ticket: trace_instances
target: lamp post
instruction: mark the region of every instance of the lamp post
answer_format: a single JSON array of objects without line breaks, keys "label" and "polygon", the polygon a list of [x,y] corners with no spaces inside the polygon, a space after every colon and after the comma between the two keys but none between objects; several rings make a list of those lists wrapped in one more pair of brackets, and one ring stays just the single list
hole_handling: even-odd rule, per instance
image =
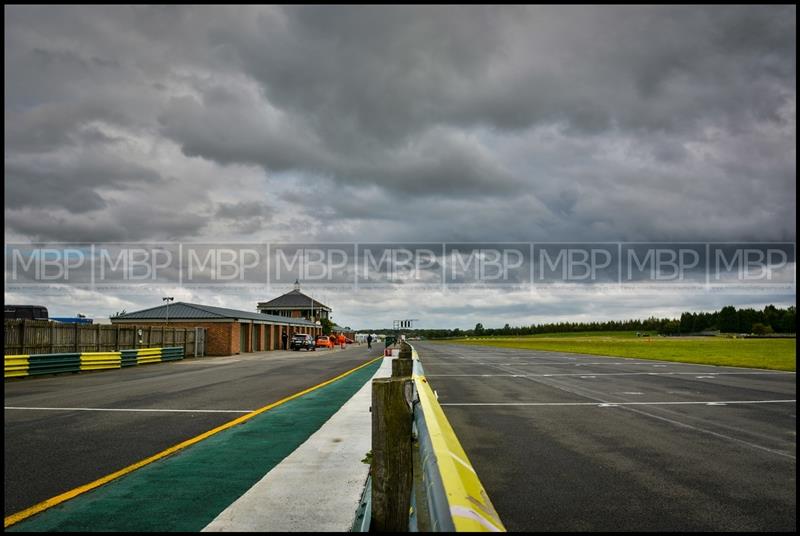
[{"label": "lamp post", "polygon": [[166,324],[168,324],[169,317],[168,314],[169,308],[168,310],[169,304],[169,302],[174,301],[174,297],[164,297],[163,296],[162,301],[166,302]]}]

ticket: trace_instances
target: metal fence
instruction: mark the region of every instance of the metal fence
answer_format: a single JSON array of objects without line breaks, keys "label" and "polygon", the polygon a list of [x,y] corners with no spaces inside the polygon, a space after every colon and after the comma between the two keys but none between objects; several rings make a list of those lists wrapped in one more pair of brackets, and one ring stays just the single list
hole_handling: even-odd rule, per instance
[{"label": "metal fence", "polygon": [[179,328],[166,325],[160,326],[100,325],[70,324],[48,321],[26,320],[6,320],[4,324],[4,355],[76,352],[111,352],[129,349],[161,347],[183,347],[185,356],[195,356],[195,344],[196,332],[194,328]]}]

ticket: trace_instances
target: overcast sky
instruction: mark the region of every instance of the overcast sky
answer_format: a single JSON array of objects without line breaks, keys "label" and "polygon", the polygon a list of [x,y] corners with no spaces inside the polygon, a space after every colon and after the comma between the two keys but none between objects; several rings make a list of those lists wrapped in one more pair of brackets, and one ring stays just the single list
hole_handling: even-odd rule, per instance
[{"label": "overcast sky", "polygon": [[[507,6],[503,7],[229,7],[5,6],[5,242],[106,242],[129,241],[237,242],[670,241],[796,241],[796,6],[666,7]],[[725,294],[690,291],[611,293],[597,289],[563,295],[525,291],[445,292],[327,292],[326,297],[338,323],[374,327],[405,317],[421,318],[420,327],[467,327],[564,320],[624,318],[737,305],[791,304],[796,292]],[[81,312],[99,316],[156,305],[167,290],[178,299],[249,309],[270,296],[173,288],[131,294],[69,290],[52,296],[6,290],[6,301],[48,304],[53,315]]]}]

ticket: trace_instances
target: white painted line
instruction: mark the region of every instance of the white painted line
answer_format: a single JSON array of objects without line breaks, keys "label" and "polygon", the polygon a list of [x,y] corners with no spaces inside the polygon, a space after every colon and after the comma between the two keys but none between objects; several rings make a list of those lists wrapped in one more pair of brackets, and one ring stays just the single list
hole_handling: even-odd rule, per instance
[{"label": "white painted line", "polygon": [[442,406],[585,406],[606,407],[619,406],[642,405],[717,405],[744,404],[766,404],[789,403],[796,403],[796,400],[751,400],[747,401],[674,401],[652,402],[608,402],[604,403],[594,402],[542,402],[538,403],[534,402],[492,403],[441,403]]},{"label": "white painted line", "polygon": [[112,412],[168,412],[191,413],[250,413],[254,410],[225,410],[203,409],[146,409],[124,408],[76,408],[62,407],[58,408],[52,407],[4,407],[4,410],[26,410],[49,411],[89,411]]},{"label": "white painted line", "polygon": [[[715,378],[721,375],[782,375],[786,372],[774,371],[776,372],[725,372],[707,373],[704,375],[697,375],[697,372],[648,372],[594,373],[593,376],[625,376],[646,375],[650,376],[669,375],[681,375],[694,376],[697,378]],[[426,374],[426,377],[528,377],[552,377],[575,376],[583,376],[586,374],[576,373],[553,373],[551,374]]]},{"label": "white painted line", "polygon": [[[470,365],[497,366],[574,366],[576,367],[590,365],[607,365],[611,366],[632,365],[651,365],[651,363],[643,362],[599,362],[577,363],[572,362],[552,363],[543,363],[539,362],[535,363],[524,362],[506,363],[478,362],[471,362]],[[426,366],[439,366],[444,364],[442,363],[434,363],[430,365],[426,364]],[[461,363],[457,363],[456,365],[461,365]],[[706,365],[697,365],[701,367]]]},{"label": "white painted line", "polygon": [[465,468],[474,474],[477,474],[474,469],[470,466],[471,465],[460,458],[460,457],[455,454],[452,451],[448,451],[448,453],[451,457]]},{"label": "white painted line", "polygon": [[[523,358],[532,359],[563,359],[567,356],[559,355],[544,355],[540,356],[528,355],[519,355],[519,352],[523,352],[530,351],[519,348],[509,348],[511,351],[506,354],[498,356],[487,356],[478,352],[465,352],[461,350],[467,346],[450,345],[455,347],[453,353],[457,348],[460,354],[467,353],[479,358],[490,357],[512,357],[516,355]],[[653,363],[663,363],[668,366],[674,365],[679,366],[698,366],[720,368],[737,368],[732,366],[674,361],[655,360],[649,359],[646,362]],[[617,359],[638,359],[636,358],[628,358],[617,356],[604,356],[589,354],[577,354],[573,354],[578,358],[594,358]],[[755,370],[769,372],[778,372],[771,369],[753,368]],[[536,353],[555,354],[559,352],[552,352],[543,350]],[[486,363],[484,364],[511,365],[514,363]],[[796,371],[779,371],[785,374],[796,374]],[[447,357],[457,357],[460,359],[467,359],[460,355]],[[605,365],[610,363],[601,363]]]},{"label": "white painted line", "polygon": [[488,532],[502,532],[499,528],[495,526],[487,520],[475,510],[459,506],[454,506],[450,508],[451,517],[460,517],[473,520],[477,522],[485,528],[486,528]]}]

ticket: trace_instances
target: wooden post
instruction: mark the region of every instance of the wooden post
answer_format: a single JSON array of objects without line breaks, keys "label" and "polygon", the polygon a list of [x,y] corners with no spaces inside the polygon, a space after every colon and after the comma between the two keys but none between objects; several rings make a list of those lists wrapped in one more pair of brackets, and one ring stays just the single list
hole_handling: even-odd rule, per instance
[{"label": "wooden post", "polygon": [[152,329],[153,327],[154,326],[150,325],[148,331],[148,340],[146,346],[147,348],[152,347]]},{"label": "wooden post", "polygon": [[74,327],[74,351],[77,353],[81,352],[80,351],[79,338],[79,324],[75,322]]},{"label": "wooden post", "polygon": [[55,353],[55,346],[56,330],[55,323],[51,323],[50,328],[50,339],[49,352],[51,353]]},{"label": "wooden post", "polygon": [[26,325],[26,320],[22,319],[20,326],[20,354],[25,354],[25,347]]},{"label": "wooden post", "polygon": [[413,361],[410,359],[397,358],[392,360],[392,372],[391,374],[392,378],[399,378],[403,377],[407,378],[412,375],[413,365]]},{"label": "wooden post", "polygon": [[398,358],[392,360],[392,372],[391,376],[394,378],[404,377],[408,377],[412,376],[413,366],[412,354],[410,345],[404,341],[401,345]]},{"label": "wooden post", "polygon": [[101,352],[101,350],[102,327],[99,323],[95,326],[97,327],[96,331],[97,339],[97,352]]},{"label": "wooden post", "polygon": [[116,326],[115,335],[115,351],[120,351],[120,326],[118,325]]},{"label": "wooden post", "polygon": [[408,532],[410,502],[412,483],[412,413],[405,396],[406,384],[410,382],[405,378],[379,378],[372,381],[372,458],[371,471],[372,511],[371,532]]}]

